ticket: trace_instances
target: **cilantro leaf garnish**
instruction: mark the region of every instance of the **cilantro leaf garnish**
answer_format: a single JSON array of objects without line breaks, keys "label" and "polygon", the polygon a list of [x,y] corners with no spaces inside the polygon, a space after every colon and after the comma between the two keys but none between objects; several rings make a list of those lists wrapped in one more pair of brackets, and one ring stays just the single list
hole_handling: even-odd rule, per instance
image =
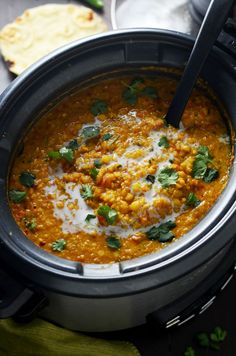
[{"label": "cilantro leaf garnish", "polygon": [[162,136],[159,141],[158,146],[161,147],[168,148],[169,147],[169,143],[167,137],[166,136]]},{"label": "cilantro leaf garnish", "polygon": [[54,159],[61,159],[61,155],[60,155],[59,151],[49,151],[48,153],[48,157]]},{"label": "cilantro leaf garnish", "polygon": [[54,241],[51,246],[53,251],[55,251],[62,252],[65,248],[67,243],[65,239],[57,239],[59,240]]},{"label": "cilantro leaf garnish", "polygon": [[215,342],[220,342],[224,341],[227,335],[227,332],[220,327],[218,327],[220,326],[216,327],[210,335],[210,339]]},{"label": "cilantro leaf garnish", "polygon": [[153,175],[147,175],[145,179],[149,182],[153,184],[155,181],[155,176]]},{"label": "cilantro leaf garnish", "polygon": [[196,196],[193,192],[190,192],[187,197],[186,201],[186,205],[190,206],[197,207],[201,202]]},{"label": "cilantro leaf garnish", "polygon": [[194,162],[193,161],[192,173],[192,177],[196,179],[203,179],[205,174],[206,174],[207,169],[207,165],[205,161],[201,159],[196,158]]},{"label": "cilantro leaf garnish", "polygon": [[11,201],[15,203],[19,203],[23,201],[26,198],[27,194],[26,192],[22,191],[14,190],[14,189],[9,191],[9,197]]},{"label": "cilantro leaf garnish", "polygon": [[193,162],[192,173],[192,177],[196,179],[201,179],[208,183],[218,178],[219,174],[218,170],[211,168],[209,168],[207,164],[212,162],[212,157],[209,152],[209,150],[207,146],[199,146],[195,161]]},{"label": "cilantro leaf garnish", "polygon": [[29,231],[34,231],[37,226],[36,219],[34,218],[30,220],[26,217],[25,217],[22,219],[27,229],[31,230]]},{"label": "cilantro leaf garnish", "polygon": [[173,169],[169,167],[164,167],[158,174],[158,180],[164,188],[168,187],[171,185],[175,185],[179,177],[177,172]]},{"label": "cilantro leaf garnish", "polygon": [[93,197],[93,193],[92,188],[89,184],[85,184],[81,186],[83,187],[82,188],[80,192],[81,197],[85,200],[89,199]]},{"label": "cilantro leaf garnish", "polygon": [[207,169],[203,178],[203,180],[207,183],[211,182],[219,177],[219,173],[218,170],[211,168],[207,168]]},{"label": "cilantro leaf garnish", "polygon": [[200,333],[197,335],[197,339],[200,346],[207,348],[210,346],[210,341],[208,335],[205,333]]},{"label": "cilantro leaf garnish", "polygon": [[21,184],[27,187],[33,187],[35,182],[36,177],[33,173],[29,172],[22,172],[19,177],[19,180]]},{"label": "cilantro leaf garnish", "polygon": [[140,93],[140,95],[146,96],[151,98],[153,99],[157,98],[157,93],[155,88],[153,87],[145,87]]},{"label": "cilantro leaf garnish", "polygon": [[103,113],[106,113],[108,109],[107,103],[105,101],[101,100],[97,99],[99,100],[94,101],[91,106],[90,110],[93,115],[96,116]]},{"label": "cilantro leaf garnish", "polygon": [[107,237],[106,240],[107,246],[112,249],[119,249],[121,247],[121,243],[120,239],[115,236],[109,236],[111,237]]},{"label": "cilantro leaf garnish", "polygon": [[94,166],[97,168],[101,168],[102,164],[100,160],[101,159],[95,159],[94,162]]},{"label": "cilantro leaf garnish", "polygon": [[72,163],[72,162],[74,159],[74,154],[72,149],[64,147],[60,148],[59,152],[62,158],[63,158],[70,163]]},{"label": "cilantro leaf garnish", "polygon": [[110,206],[104,205],[102,206],[100,206],[97,211],[97,214],[105,218],[106,222],[110,225],[113,225],[116,221],[118,217],[118,214],[116,210],[109,207]]},{"label": "cilantro leaf garnish", "polygon": [[136,104],[138,97],[137,99],[137,95],[136,92],[135,92],[129,88],[126,88],[123,92],[122,96],[125,102],[126,101],[129,105],[133,105]]},{"label": "cilantro leaf garnish", "polygon": [[95,219],[96,217],[96,216],[92,214],[88,214],[85,219],[86,222],[89,223],[91,219]]},{"label": "cilantro leaf garnish", "polygon": [[86,139],[91,139],[96,137],[100,135],[100,128],[97,126],[87,126],[82,129],[82,136]]},{"label": "cilantro leaf garnish", "polygon": [[107,133],[103,135],[102,140],[105,141],[109,140],[113,135],[109,133]]},{"label": "cilantro leaf garnish", "polygon": [[95,181],[98,174],[99,174],[99,170],[95,169],[97,168],[92,168],[89,173],[91,177],[92,177]]},{"label": "cilantro leaf garnish", "polygon": [[169,230],[172,230],[177,225],[172,221],[170,220],[165,223],[160,224],[159,226],[155,226],[146,232],[146,234],[149,240],[157,240],[160,242],[165,242],[170,241],[175,237],[173,233]]},{"label": "cilantro leaf garnish", "polygon": [[71,148],[63,147],[58,151],[49,151],[47,156],[53,159],[59,159],[63,158],[64,159],[70,163],[74,160],[74,154],[72,149]]},{"label": "cilantro leaf garnish", "polygon": [[184,356],[195,356],[196,355],[194,349],[190,346],[188,347],[187,348],[184,353]]},{"label": "cilantro leaf garnish", "polygon": [[73,139],[70,141],[69,142],[66,147],[74,151],[74,150],[78,149],[80,145],[79,144],[77,140],[78,139]]},{"label": "cilantro leaf garnish", "polygon": [[134,78],[131,82],[123,92],[122,96],[125,101],[129,104],[132,105],[136,104],[138,97],[138,92],[140,92],[140,88],[139,86],[145,81],[143,80],[145,79],[137,77],[139,78]]}]

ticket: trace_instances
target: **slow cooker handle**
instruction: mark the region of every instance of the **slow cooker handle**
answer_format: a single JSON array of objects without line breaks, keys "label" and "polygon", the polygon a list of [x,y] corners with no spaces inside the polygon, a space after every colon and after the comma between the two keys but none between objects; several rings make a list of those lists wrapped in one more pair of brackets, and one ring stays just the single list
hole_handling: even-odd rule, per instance
[{"label": "slow cooker handle", "polygon": [[158,327],[168,329],[174,326],[180,326],[193,318],[207,310],[213,303],[216,298],[217,294],[224,289],[229,282],[233,277],[236,268],[234,265],[223,277],[216,281],[215,280],[213,284],[209,289],[209,280],[207,279],[198,285],[192,290],[184,295],[179,299],[172,303],[158,310],[151,313],[147,316],[147,322],[153,324]]},{"label": "slow cooker handle", "polygon": [[32,290],[24,286],[14,278],[7,273],[0,267],[0,319],[4,319],[12,317],[21,321],[28,321],[32,319],[38,311],[40,309],[46,304],[46,300],[45,296],[41,293]]},{"label": "slow cooker handle", "polygon": [[229,19],[224,26],[216,42],[216,46],[217,46],[221,49],[227,53],[235,59],[236,59],[236,21],[232,19]]}]

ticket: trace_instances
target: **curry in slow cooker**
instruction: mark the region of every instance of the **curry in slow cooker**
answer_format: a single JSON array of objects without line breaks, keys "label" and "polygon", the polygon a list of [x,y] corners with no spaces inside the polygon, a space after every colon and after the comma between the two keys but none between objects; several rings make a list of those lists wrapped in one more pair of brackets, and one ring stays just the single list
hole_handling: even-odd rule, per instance
[{"label": "curry in slow cooker", "polygon": [[226,186],[232,158],[230,140],[227,130],[217,106],[199,89],[195,89],[188,104],[182,119],[181,127],[177,129],[167,124],[165,117],[176,86],[176,80],[164,76],[150,77],[127,77],[107,80],[69,95],[42,117],[33,127],[25,138],[23,152],[15,159],[9,182],[9,198],[13,214],[18,225],[28,238],[45,250],[62,258],[89,263],[108,263],[130,259],[152,253],[161,249],[185,234],[195,226],[207,213]]}]

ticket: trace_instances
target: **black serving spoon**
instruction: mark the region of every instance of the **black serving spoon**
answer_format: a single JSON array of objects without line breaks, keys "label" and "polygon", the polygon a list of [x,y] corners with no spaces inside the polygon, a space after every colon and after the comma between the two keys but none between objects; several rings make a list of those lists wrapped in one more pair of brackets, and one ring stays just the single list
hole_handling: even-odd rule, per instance
[{"label": "black serving spoon", "polygon": [[177,89],[166,116],[166,121],[172,125],[178,128],[182,115],[198,76],[212,47],[224,25],[229,15],[231,9],[234,3],[234,0],[212,0],[209,6],[200,29],[191,53],[188,61]]}]

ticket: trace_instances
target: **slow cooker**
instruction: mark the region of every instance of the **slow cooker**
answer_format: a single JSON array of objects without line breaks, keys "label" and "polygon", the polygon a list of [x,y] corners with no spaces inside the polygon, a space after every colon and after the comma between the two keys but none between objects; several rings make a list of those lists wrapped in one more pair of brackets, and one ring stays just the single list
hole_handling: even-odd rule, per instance
[{"label": "slow cooker", "polygon": [[[13,81],[0,97],[0,160],[1,164],[0,177],[0,259],[1,263],[0,284],[1,297],[0,304],[0,318],[13,317],[17,320],[28,321],[37,314],[69,329],[85,331],[109,331],[123,329],[139,325],[151,320],[164,327],[182,324],[196,315],[205,311],[232,276],[236,258],[235,226],[236,222],[236,184],[235,160],[232,165],[229,182],[222,195],[204,219],[190,232],[160,252],[123,262],[104,265],[86,264],[70,261],[53,256],[34,245],[20,230],[11,213],[8,202],[8,177],[14,157],[19,153],[24,136],[43,111],[66,94],[71,89],[111,75],[131,72],[156,71],[160,68],[183,68],[187,60],[193,45],[193,39],[186,35],[169,31],[141,29],[115,31],[72,43],[54,52],[38,62]],[[220,98],[231,119],[233,131],[236,125],[236,102],[235,98],[236,82],[236,53],[233,34],[234,24],[229,22],[221,34],[202,71],[201,76]]]}]

